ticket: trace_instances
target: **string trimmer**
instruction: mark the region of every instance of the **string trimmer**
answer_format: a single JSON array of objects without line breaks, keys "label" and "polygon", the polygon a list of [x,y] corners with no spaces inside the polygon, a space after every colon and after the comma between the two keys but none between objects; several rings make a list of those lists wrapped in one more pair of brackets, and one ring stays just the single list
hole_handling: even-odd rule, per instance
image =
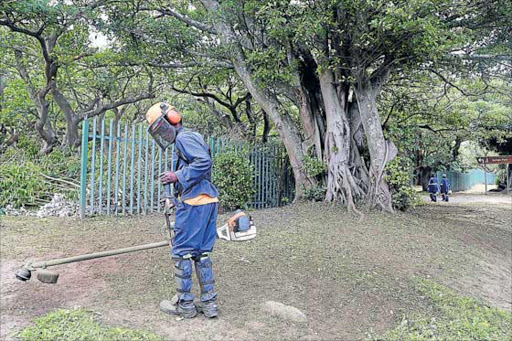
[{"label": "string trimmer", "polygon": [[[38,280],[44,283],[53,284],[57,283],[59,276],[57,272],[46,270],[47,268],[60,265],[118,255],[128,253],[153,249],[168,246],[171,244],[173,232],[173,224],[170,220],[170,216],[173,206],[170,199],[170,186],[164,185],[164,198],[165,204],[164,212],[167,235],[165,240],[158,242],[124,248],[93,253],[70,257],[35,262],[29,261],[16,271],[15,275],[18,280],[25,281],[30,280],[32,272],[36,271]],[[256,236],[256,228],[248,216],[243,211],[237,211],[234,216],[229,219],[228,223],[218,228],[217,231],[218,237],[230,241],[244,241],[252,239]]]},{"label": "string trimmer", "polygon": [[[163,247],[171,244],[173,228],[170,218],[171,211],[174,206],[172,198],[170,184],[164,184],[164,213],[167,235],[164,241],[125,248],[82,255],[66,258],[35,262],[29,261],[18,270],[15,273],[16,278],[22,281],[30,280],[32,271],[37,271],[37,279],[44,283],[48,283],[53,284],[57,282],[59,274],[45,269],[53,266],[111,256]],[[149,125],[148,131],[163,150],[166,150],[174,141],[177,133],[175,127],[170,123],[174,123],[174,108],[169,108],[163,101],[161,104],[153,106],[146,115]],[[218,229],[217,233],[220,238],[232,241],[240,241],[252,239],[256,236],[256,229],[251,219],[241,212],[236,212],[234,217],[230,219],[228,223]]]},{"label": "string trimmer", "polygon": [[30,280],[32,272],[37,271],[37,279],[44,283],[53,284],[57,283],[59,276],[56,272],[45,270],[46,268],[64,264],[72,263],[117,255],[134,252],[148,250],[168,246],[171,244],[173,227],[170,218],[171,211],[173,206],[170,200],[170,185],[166,184],[164,187],[164,198],[165,202],[164,209],[164,213],[167,230],[166,240],[158,242],[135,246],[124,248],[93,253],[70,257],[36,262],[29,261],[16,271],[15,276],[18,280],[25,281]]},{"label": "string trimmer", "polygon": [[[147,250],[166,246],[170,244],[172,239],[172,225],[170,221],[171,210],[173,206],[171,193],[170,184],[164,184],[164,213],[167,230],[167,240],[155,243],[148,244],[113,250],[71,257],[67,258],[36,262],[28,262],[16,271],[15,277],[22,281],[28,281],[31,277],[31,272],[37,271],[37,277],[41,282],[53,284],[57,282],[59,274],[57,273],[45,270],[48,267],[64,264],[94,259],[138,251]],[[170,116],[168,115],[169,109],[164,102],[154,107],[155,110],[150,110],[146,116],[149,124],[148,132],[150,133],[157,143],[164,151],[174,142],[176,135],[176,130],[169,121]]]}]

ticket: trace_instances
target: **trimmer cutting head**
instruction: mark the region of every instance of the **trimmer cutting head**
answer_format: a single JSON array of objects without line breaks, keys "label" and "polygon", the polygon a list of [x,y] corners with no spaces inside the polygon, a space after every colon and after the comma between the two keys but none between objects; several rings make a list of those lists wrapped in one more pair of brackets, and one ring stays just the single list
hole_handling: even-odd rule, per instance
[{"label": "trimmer cutting head", "polygon": [[31,276],[31,271],[25,268],[26,267],[21,267],[23,268],[18,269],[15,274],[16,279],[23,281],[27,281],[30,280]]},{"label": "trimmer cutting head", "polygon": [[[49,284],[53,284],[57,283],[59,275],[58,273],[42,269],[38,269],[37,272],[37,278],[40,282]],[[26,281],[30,280],[31,276],[31,270],[30,270],[25,267],[21,267],[23,268],[18,269],[15,274],[16,279],[20,280],[25,282]]]}]

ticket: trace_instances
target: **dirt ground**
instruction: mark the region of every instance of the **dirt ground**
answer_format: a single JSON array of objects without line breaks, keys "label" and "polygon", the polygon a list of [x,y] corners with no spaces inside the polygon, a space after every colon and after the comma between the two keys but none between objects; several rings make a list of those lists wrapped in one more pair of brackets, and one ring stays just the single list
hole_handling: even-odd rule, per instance
[{"label": "dirt ground", "polygon": [[[512,205],[509,196],[492,203],[475,196],[455,194],[450,203],[425,204],[407,213],[392,215],[366,211],[364,221],[338,207],[324,204],[303,203],[281,208],[251,212],[257,225],[258,235],[255,240],[241,243],[217,242],[214,254],[214,263],[221,316],[213,321],[200,317],[190,320],[178,320],[158,312],[159,300],[172,297],[174,282],[168,250],[165,248],[54,267],[61,274],[57,285],[45,285],[34,279],[24,283],[14,279],[14,271],[28,259],[39,260],[123,247],[161,240],[160,230],[163,222],[162,216],[130,218],[91,218],[84,221],[62,218],[3,217],[1,223],[1,339],[14,339],[13,334],[36,317],[59,308],[83,307],[99,313],[105,323],[152,331],[169,340],[210,339],[252,340],[271,339],[362,339],[369,335],[378,335],[393,327],[406,312],[427,312],[432,309],[428,301],[414,289],[411,279],[415,277],[427,278],[455,289],[458,293],[480,298],[487,304],[508,310],[512,309]],[[275,301],[296,307],[307,315],[307,323],[292,322],[267,314],[260,305],[267,301]],[[225,221],[227,216],[220,216],[219,221]]]}]

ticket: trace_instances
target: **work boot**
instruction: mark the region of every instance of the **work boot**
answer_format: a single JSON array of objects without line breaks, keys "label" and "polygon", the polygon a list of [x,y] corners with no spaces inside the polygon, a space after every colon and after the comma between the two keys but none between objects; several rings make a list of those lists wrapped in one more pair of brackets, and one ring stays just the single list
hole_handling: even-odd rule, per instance
[{"label": "work boot", "polygon": [[185,301],[179,302],[179,298],[177,294],[170,300],[165,300],[161,301],[160,306],[161,311],[168,314],[180,316],[187,319],[195,317],[197,315],[197,311],[196,307],[192,301]]},{"label": "work boot", "polygon": [[203,313],[206,317],[211,318],[218,316],[218,307],[216,303],[217,295],[214,290],[214,277],[212,263],[211,259],[207,253],[204,253],[194,259],[196,272],[201,291],[200,303],[196,303],[196,307],[198,311]]},{"label": "work boot", "polygon": [[203,302],[197,302],[196,304],[196,308],[198,312],[203,313],[206,317],[211,318],[217,317],[219,312],[218,307],[216,303],[216,300],[209,300],[211,301]]},{"label": "work boot", "polygon": [[189,256],[179,257],[181,256],[172,256],[175,265],[174,272],[176,283],[176,289],[177,293],[171,301],[165,300],[160,303],[160,307],[161,311],[169,314],[181,316],[185,318],[192,318],[197,315],[197,311],[193,301],[195,296],[191,293],[192,283],[192,262]]}]

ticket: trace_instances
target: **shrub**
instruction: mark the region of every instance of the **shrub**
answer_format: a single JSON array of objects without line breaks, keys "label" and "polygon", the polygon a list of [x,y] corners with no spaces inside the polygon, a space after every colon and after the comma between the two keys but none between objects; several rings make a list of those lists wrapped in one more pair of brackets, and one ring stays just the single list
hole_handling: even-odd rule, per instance
[{"label": "shrub", "polygon": [[304,168],[308,176],[312,177],[319,176],[325,174],[325,173],[327,169],[327,165],[325,161],[320,160],[316,157],[308,155],[304,155],[303,160]]},{"label": "shrub", "polygon": [[[50,154],[37,157],[31,147],[22,149],[18,146],[7,148],[4,153],[0,156],[0,208],[10,204],[17,208],[21,206],[39,206],[50,201],[54,193],[60,193],[65,195],[69,199],[75,199],[78,195],[78,188],[69,184],[78,182],[80,170],[80,162],[78,153],[67,150],[55,150]],[[27,140],[27,146],[32,146],[29,140]]]},{"label": "shrub", "polygon": [[502,165],[498,165],[498,169],[496,173],[497,177],[496,175],[495,184],[499,187],[497,188],[506,189],[507,185],[507,167],[509,167],[505,164],[500,164]]},{"label": "shrub", "polygon": [[219,191],[219,199],[222,206],[227,209],[234,209],[240,207],[245,207],[251,200],[254,194],[253,183],[253,166],[248,162],[248,158],[246,154],[242,152],[237,153],[233,151],[221,152],[214,157],[213,172],[213,182]]},{"label": "shrub", "polygon": [[40,200],[44,200],[45,197],[51,197],[51,188],[40,178],[41,168],[29,160],[22,163],[14,162],[4,164],[0,166],[0,208],[12,203],[13,207],[28,206],[35,206],[41,204]]},{"label": "shrub", "polygon": [[418,199],[415,191],[411,185],[412,166],[410,160],[402,157],[397,157],[396,159],[389,163],[386,167],[387,174],[385,178],[390,188],[392,196],[392,203],[394,208],[403,211],[415,206],[417,203]]},{"label": "shrub", "polygon": [[309,201],[323,201],[325,198],[326,192],[326,188],[324,187],[312,187],[310,188],[304,189],[304,198]]},{"label": "shrub", "polygon": [[69,150],[68,149],[64,150],[57,149],[51,153],[40,158],[40,163],[43,173],[50,176],[63,178],[76,179],[78,180],[80,175],[80,156],[78,152]]}]

